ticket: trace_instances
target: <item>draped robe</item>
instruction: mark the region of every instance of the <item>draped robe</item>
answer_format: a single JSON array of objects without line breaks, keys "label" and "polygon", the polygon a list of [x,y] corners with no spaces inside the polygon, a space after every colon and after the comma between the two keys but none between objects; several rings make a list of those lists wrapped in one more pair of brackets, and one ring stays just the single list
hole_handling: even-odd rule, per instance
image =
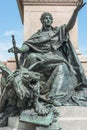
[{"label": "draped robe", "polygon": [[43,90],[43,95],[48,89],[46,97],[47,98],[56,105],[59,105],[59,103],[63,103],[68,100],[73,95],[74,91],[74,89],[79,85],[77,84],[81,83],[85,84],[86,78],[81,64],[80,63],[69,37],[69,35],[70,34],[66,33],[65,27],[66,29],[66,25],[64,25],[60,27],[51,28],[53,29],[49,31],[45,31],[42,29],[37,32],[33,35],[28,40],[24,42],[24,46],[25,44],[29,47],[29,51],[28,52],[21,55],[20,62],[22,65],[24,62],[24,67],[28,68],[28,69],[33,71],[38,72],[44,75],[45,79],[45,84]]}]

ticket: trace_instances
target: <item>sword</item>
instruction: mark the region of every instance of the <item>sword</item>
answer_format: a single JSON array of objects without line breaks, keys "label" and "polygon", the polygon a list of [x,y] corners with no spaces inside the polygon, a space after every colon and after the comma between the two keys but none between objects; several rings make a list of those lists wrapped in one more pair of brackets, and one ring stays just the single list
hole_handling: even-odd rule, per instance
[{"label": "sword", "polygon": [[12,37],[12,41],[14,50],[14,54],[16,62],[16,68],[19,69],[20,69],[20,64],[19,63],[17,54],[16,49],[16,42],[13,34]]}]

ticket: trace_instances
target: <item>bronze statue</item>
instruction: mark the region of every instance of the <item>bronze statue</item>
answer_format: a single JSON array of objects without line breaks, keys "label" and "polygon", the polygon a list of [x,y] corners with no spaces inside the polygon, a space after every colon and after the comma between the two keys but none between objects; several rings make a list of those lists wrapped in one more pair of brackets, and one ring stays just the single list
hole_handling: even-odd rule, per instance
[{"label": "bronze statue", "polygon": [[[61,27],[52,27],[53,19],[52,15],[49,13],[43,13],[41,17],[42,29],[41,29],[38,31],[26,41],[23,44],[21,48],[15,48],[16,53],[22,53],[20,59],[20,64],[24,67],[31,71],[38,72],[43,75],[43,80],[45,83],[43,89],[43,93],[44,95],[45,91],[49,91],[49,93],[47,96],[49,100],[53,101],[53,104],[58,105],[60,105],[72,96],[73,93],[75,88],[80,84],[86,84],[86,79],[83,68],[82,67],[77,56],[69,38],[69,32],[73,27],[75,23],[79,10],[86,4],[81,0],[82,1],[78,2],[77,8],[75,9],[69,21],[66,25],[62,25]],[[8,51],[13,52],[14,52],[14,50],[13,48]]]},{"label": "bronze statue", "polygon": [[[19,48],[15,46],[15,50],[13,46],[13,48],[9,49],[9,52],[12,52],[16,54],[21,52],[20,63],[20,67],[14,72],[6,76],[6,87],[13,90],[16,96],[17,101],[15,105],[18,110],[17,112],[21,111],[20,110],[20,109],[24,110],[25,108],[29,109],[28,108],[33,106],[34,109],[38,114],[39,115],[43,116],[48,114],[49,113],[49,109],[48,104],[49,104],[56,107],[59,106],[64,105],[82,105],[82,103],[80,104],[79,99],[76,99],[76,95],[77,93],[76,91],[81,89],[81,85],[87,85],[87,80],[83,69],[76,54],[75,50],[72,45],[69,36],[69,32],[73,27],[74,26],[79,10],[87,3],[83,3],[83,0],[80,0],[80,2],[78,2],[77,6],[72,15],[69,21],[65,26],[65,24],[60,27],[52,27],[53,19],[52,15],[50,13],[46,12],[42,14],[41,18],[42,28],[38,31],[26,41],[23,44],[21,48]],[[4,71],[2,66],[1,68],[3,72]],[[1,109],[2,111],[2,106],[5,107],[2,104]],[[23,107],[21,104],[22,101]]]}]

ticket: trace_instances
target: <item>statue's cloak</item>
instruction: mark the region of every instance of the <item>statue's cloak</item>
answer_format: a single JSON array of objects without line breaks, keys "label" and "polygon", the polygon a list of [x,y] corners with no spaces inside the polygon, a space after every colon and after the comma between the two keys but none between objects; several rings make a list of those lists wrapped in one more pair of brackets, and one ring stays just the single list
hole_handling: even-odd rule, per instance
[{"label": "statue's cloak", "polygon": [[[32,52],[35,53],[42,53],[44,54],[49,52],[53,50],[52,49],[56,51],[59,50],[61,51],[64,59],[65,60],[71,65],[72,65],[74,70],[76,71],[77,75],[78,78],[81,83],[85,84],[86,82],[86,77],[82,66],[80,62],[73,46],[70,40],[68,32],[67,34],[65,30],[66,29],[66,25],[64,25],[60,27],[55,27],[54,29],[52,26],[52,31],[55,33],[51,33],[50,30],[48,33],[42,29],[38,31],[33,35],[26,41],[24,43],[25,45],[26,43],[27,47],[28,45],[31,51],[28,52],[28,54]],[[21,64],[22,62],[23,64],[24,58],[26,58],[27,52],[26,54],[22,54],[20,60]],[[54,39],[57,39],[56,43],[55,41],[54,43]]]}]

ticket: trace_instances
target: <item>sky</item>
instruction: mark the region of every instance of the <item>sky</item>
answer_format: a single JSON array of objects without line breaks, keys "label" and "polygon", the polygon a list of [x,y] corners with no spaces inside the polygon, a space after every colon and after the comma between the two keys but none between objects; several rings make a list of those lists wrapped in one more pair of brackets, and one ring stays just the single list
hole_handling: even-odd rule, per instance
[{"label": "sky", "polygon": [[20,16],[16,0],[0,0],[0,60],[3,61],[7,61],[10,57],[14,57],[14,54],[10,53],[8,53],[8,49],[12,47],[12,39],[11,35],[15,34],[13,35],[15,35],[16,45],[18,46],[22,44],[23,40],[23,27]]},{"label": "sky", "polygon": [[[11,35],[15,35],[16,44],[19,48],[22,45],[23,41],[23,27],[20,16],[16,0],[1,0],[0,3],[0,61],[6,61],[10,58],[15,56],[11,53],[8,53],[8,49],[12,47],[12,40]],[[85,56],[87,56],[87,3],[83,9],[79,12],[78,17],[78,43],[80,52]],[[87,0],[84,0],[84,2],[87,2]]]}]

